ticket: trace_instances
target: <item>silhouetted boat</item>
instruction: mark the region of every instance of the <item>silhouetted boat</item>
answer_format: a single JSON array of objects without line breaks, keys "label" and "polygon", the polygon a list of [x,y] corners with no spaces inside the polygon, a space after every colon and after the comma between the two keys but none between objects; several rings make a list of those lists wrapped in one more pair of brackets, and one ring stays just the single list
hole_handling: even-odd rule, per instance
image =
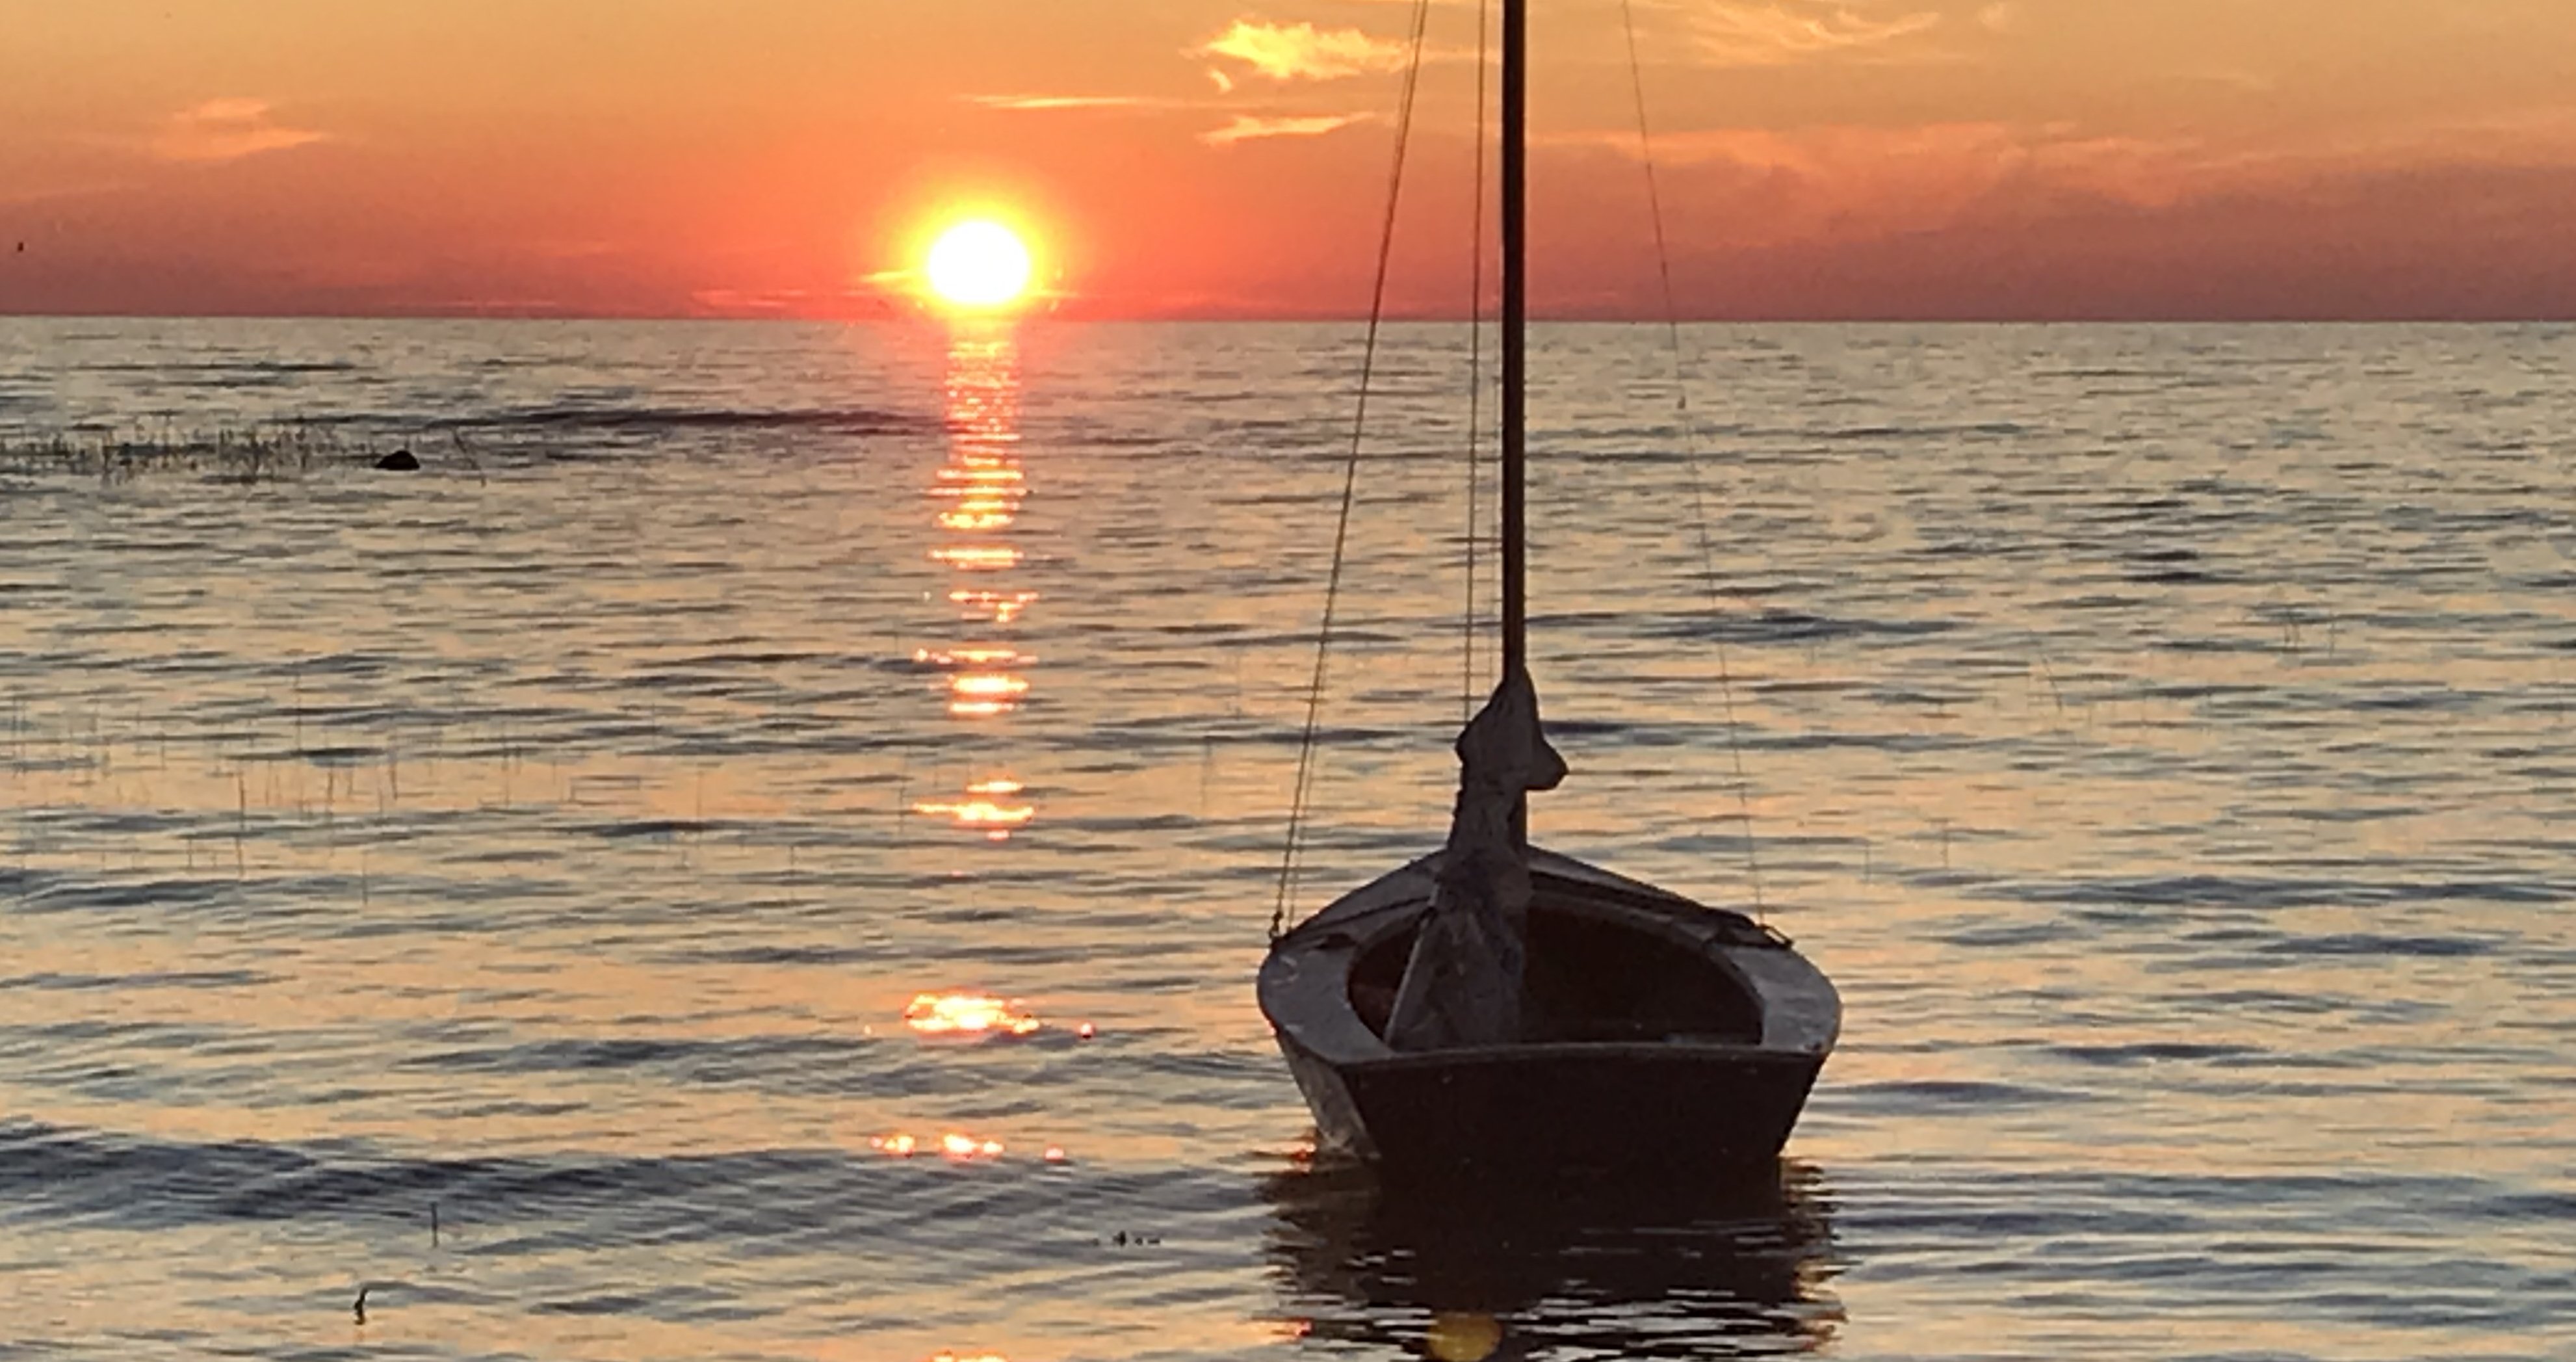
[{"label": "silhouetted boat", "polygon": [[1387,1039],[1395,1001],[1432,905],[1439,855],[1424,858],[1344,896],[1275,942],[1259,976],[1259,998],[1326,1145],[1414,1179],[1591,1169],[1677,1175],[1733,1172],[1776,1158],[1838,1033],[1839,1001],[1831,983],[1782,938],[1737,912],[1715,909],[1547,851],[1531,850],[1523,1029],[1515,1040],[1407,1051]]},{"label": "silhouetted boat", "polygon": [[1608,1168],[1675,1176],[1746,1168],[1776,1159],[1840,1030],[1840,999],[1830,982],[1782,937],[1750,919],[1527,845],[1526,791],[1554,787],[1566,770],[1544,738],[1527,666],[1524,525],[1526,0],[1505,0],[1503,53],[1502,682],[1459,739],[1462,787],[1445,849],[1360,887],[1275,939],[1258,977],[1258,997],[1327,1147],[1352,1153],[1410,1179]]}]

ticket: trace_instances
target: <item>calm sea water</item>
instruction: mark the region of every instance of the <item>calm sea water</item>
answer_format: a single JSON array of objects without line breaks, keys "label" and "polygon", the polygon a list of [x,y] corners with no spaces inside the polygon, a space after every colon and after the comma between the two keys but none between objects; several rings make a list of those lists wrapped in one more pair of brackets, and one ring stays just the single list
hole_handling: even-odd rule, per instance
[{"label": "calm sea water", "polygon": [[[1710,899],[1758,905],[1842,985],[1849,1019],[1771,1196],[1646,1216],[1571,1205],[1539,1224],[1387,1200],[1363,1175],[1310,1164],[1308,1123],[1254,1005],[1358,358],[1352,328],[1030,326],[1019,333],[778,326],[0,321],[0,433],[180,433],[294,420],[428,464],[412,476],[329,462],[288,480],[0,473],[0,1357],[1067,1358],[2576,1358],[2576,332],[2565,329],[1703,329],[1686,337],[1688,423],[1654,329],[1554,329],[1538,341],[1535,658],[1573,779],[1534,813],[1541,840]],[[1400,330],[1367,447],[1302,910],[1440,836],[1463,679],[1465,346],[1442,328]],[[1037,1028],[924,1029],[975,994],[1010,1000]]]}]

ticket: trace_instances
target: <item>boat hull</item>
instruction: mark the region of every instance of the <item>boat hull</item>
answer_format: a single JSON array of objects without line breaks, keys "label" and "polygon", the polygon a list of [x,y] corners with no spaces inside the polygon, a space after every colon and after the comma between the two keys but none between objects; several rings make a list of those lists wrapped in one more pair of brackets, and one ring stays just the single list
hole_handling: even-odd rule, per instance
[{"label": "boat hull", "polygon": [[1516,1047],[1488,1052],[1449,1052],[1336,1067],[1282,1035],[1281,1048],[1315,1119],[1321,1145],[1369,1161],[1405,1181],[1487,1180],[1567,1173],[1663,1179],[1703,1175],[1723,1177],[1767,1166],[1779,1157],[1821,1068],[1822,1057],[1771,1054],[1739,1048],[1678,1045]]},{"label": "boat hull", "polygon": [[1559,966],[1588,958],[1572,993],[1561,976],[1534,990],[1534,1039],[1510,1045],[1407,1051],[1384,1040],[1384,1007],[1429,904],[1437,858],[1424,858],[1349,893],[1274,943],[1258,982],[1262,1007],[1314,1119],[1321,1148],[1369,1161],[1403,1182],[1577,1174],[1642,1175],[1658,1183],[1717,1180],[1775,1165],[1839,1032],[1840,1000],[1828,980],[1779,936],[1751,920],[1533,848],[1533,956]]}]

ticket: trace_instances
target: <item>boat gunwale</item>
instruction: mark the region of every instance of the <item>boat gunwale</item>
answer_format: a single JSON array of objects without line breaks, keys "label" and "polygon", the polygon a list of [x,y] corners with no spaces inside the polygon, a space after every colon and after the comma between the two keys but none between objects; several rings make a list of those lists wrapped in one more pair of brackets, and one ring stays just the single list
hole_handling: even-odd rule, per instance
[{"label": "boat gunwale", "polygon": [[1391,1051],[1384,1057],[1348,1061],[1345,1067],[1353,1070],[1377,1071],[1470,1064],[1534,1063],[1570,1059],[1628,1061],[1650,1066],[1734,1063],[1774,1066],[1815,1066],[1823,1058],[1816,1052],[1741,1041],[1700,1040],[1684,1035],[1661,1041],[1545,1041],[1493,1046],[1465,1046],[1429,1051]]},{"label": "boat gunwale", "polygon": [[[1795,941],[1740,911],[1708,904],[1642,881],[1625,877],[1563,854],[1531,846],[1528,856],[1534,899],[1562,908],[1568,898],[1584,905],[1576,911],[1588,911],[1594,903],[1736,934],[1736,939],[1714,944],[1737,948],[1795,950]],[[1274,952],[1298,943],[1299,937],[1349,928],[1384,913],[1428,903],[1444,853],[1434,850],[1347,892],[1279,936],[1271,946]],[[1418,888],[1403,882],[1418,879]]]},{"label": "boat gunwale", "polygon": [[[1532,848],[1530,860],[1540,899],[1552,911],[1616,922],[1695,954],[1751,998],[1763,1022],[1760,1040],[1675,1038],[1656,1041],[1545,1041],[1412,1052],[1396,1050],[1362,1020],[1349,995],[1351,975],[1361,957],[1402,931],[1428,910],[1440,853],[1428,854],[1347,892],[1274,942],[1257,976],[1256,998],[1273,1031],[1333,1066],[1399,1067],[1457,1062],[1481,1056],[1480,1063],[1568,1053],[1610,1059],[1627,1052],[1763,1063],[1821,1062],[1839,1038],[1840,998],[1829,979],[1784,938],[1739,913],[1716,908],[1565,856]],[[1786,1019],[1781,1038],[1773,1038],[1774,1019]],[[1281,1014],[1292,1009],[1306,1013],[1293,1021]]]}]

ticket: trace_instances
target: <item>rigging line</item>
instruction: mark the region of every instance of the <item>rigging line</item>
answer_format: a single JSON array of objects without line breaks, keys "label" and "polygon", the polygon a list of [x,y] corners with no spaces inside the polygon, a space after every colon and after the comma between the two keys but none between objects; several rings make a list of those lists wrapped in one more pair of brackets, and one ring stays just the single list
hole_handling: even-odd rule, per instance
[{"label": "rigging line", "polygon": [[1485,196],[1487,165],[1489,59],[1491,0],[1482,0],[1478,7],[1475,159],[1471,233],[1470,350],[1465,557],[1465,596],[1462,617],[1463,654],[1460,702],[1462,724],[1472,719],[1476,689],[1477,596],[1481,521],[1480,488],[1480,439],[1485,222]]},{"label": "rigging line", "polygon": [[[1707,510],[1702,450],[1695,418],[1690,410],[1678,311],[1672,280],[1670,256],[1637,41],[1633,0],[1620,0],[1644,178],[1650,208],[1664,320],[1673,368],[1676,409],[1687,449],[1697,545],[1701,559],[1703,586],[1712,615],[1719,614],[1722,603]],[[1757,916],[1764,908],[1762,880],[1729,653],[1722,626],[1715,637],[1721,695],[1743,832],[1748,880]]]},{"label": "rigging line", "polygon": [[1269,932],[1271,940],[1279,939],[1292,901],[1315,766],[1315,758],[1329,654],[1356,495],[1356,484],[1365,430],[1415,101],[1419,86],[1431,0],[1417,0],[1410,33],[1410,59],[1401,88],[1385,212],[1380,238],[1362,360],[1359,392],[1345,464],[1323,615],[1319,628],[1278,886]]}]

